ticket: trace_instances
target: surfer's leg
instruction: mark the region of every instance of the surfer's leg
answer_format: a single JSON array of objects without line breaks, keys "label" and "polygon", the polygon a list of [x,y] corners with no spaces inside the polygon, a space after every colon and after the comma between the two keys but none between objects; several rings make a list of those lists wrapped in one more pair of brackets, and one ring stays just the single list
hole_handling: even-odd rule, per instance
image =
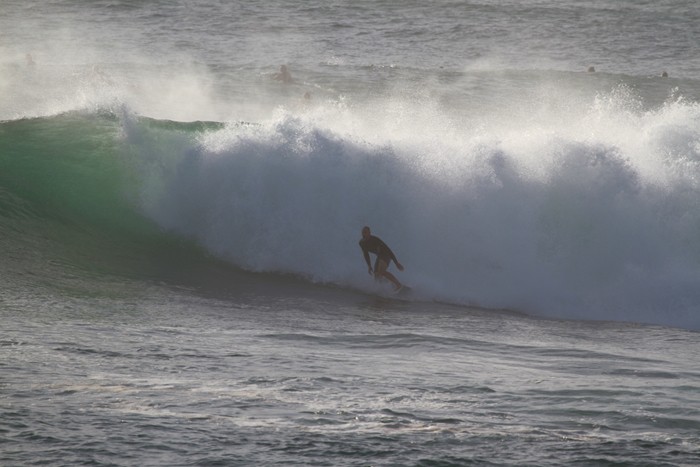
[{"label": "surfer's leg", "polygon": [[378,260],[375,269],[375,278],[383,277],[386,278],[393,283],[396,290],[401,289],[402,285],[396,278],[394,275],[387,271],[388,265],[386,261],[382,260]]},{"label": "surfer's leg", "polygon": [[386,269],[386,263],[382,261],[379,257],[377,257],[374,264],[374,276],[375,280],[379,282],[383,279],[382,271]]}]

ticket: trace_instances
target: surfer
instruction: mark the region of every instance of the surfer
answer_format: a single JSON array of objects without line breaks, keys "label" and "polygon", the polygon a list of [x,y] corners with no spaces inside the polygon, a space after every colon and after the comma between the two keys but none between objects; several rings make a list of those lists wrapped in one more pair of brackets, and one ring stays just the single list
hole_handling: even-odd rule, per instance
[{"label": "surfer", "polygon": [[273,74],[273,80],[280,81],[285,84],[289,84],[294,81],[286,65],[281,65],[278,73]]},{"label": "surfer", "polygon": [[[393,274],[387,271],[391,261],[393,260],[399,270],[403,271],[404,268],[398,260],[390,248],[378,237],[371,235],[370,227],[366,226],[362,228],[362,239],[358,242],[361,248],[366,262],[368,266],[368,274],[373,275],[377,281],[384,277],[393,283],[397,291],[402,289],[403,287]],[[372,268],[369,253],[373,253],[377,255],[374,268]]]}]

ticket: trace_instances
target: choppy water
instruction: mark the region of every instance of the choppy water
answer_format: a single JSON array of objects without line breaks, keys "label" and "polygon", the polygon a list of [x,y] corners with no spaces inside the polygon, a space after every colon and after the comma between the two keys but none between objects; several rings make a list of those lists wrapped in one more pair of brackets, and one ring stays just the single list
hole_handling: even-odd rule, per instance
[{"label": "choppy water", "polygon": [[[699,279],[700,123],[700,8],[693,2],[444,2],[4,2],[0,11],[0,465],[697,465],[700,461]],[[368,277],[356,242],[365,223],[390,244],[407,269],[398,276],[415,289],[409,300],[398,300]],[[272,77],[282,63],[289,66],[295,82],[283,84]]]},{"label": "choppy water", "polygon": [[534,320],[514,315],[447,307],[392,303],[335,293],[323,304],[324,291],[304,290],[293,296],[268,296],[243,303],[239,299],[217,300],[196,298],[173,290],[156,290],[137,300],[101,301],[98,314],[94,300],[76,301],[49,315],[3,317],[3,462],[9,465],[45,462],[53,464],[243,465],[258,464],[349,465],[565,465],[694,465],[698,460],[698,407],[697,334],[692,332],[624,324]]}]

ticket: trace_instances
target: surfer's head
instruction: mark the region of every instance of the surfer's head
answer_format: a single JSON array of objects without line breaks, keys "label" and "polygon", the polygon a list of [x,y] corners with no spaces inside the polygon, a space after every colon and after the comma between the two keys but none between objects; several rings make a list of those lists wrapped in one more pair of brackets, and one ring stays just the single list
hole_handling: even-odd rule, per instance
[{"label": "surfer's head", "polygon": [[369,226],[364,226],[362,229],[362,236],[363,238],[367,238],[371,235],[370,228]]}]

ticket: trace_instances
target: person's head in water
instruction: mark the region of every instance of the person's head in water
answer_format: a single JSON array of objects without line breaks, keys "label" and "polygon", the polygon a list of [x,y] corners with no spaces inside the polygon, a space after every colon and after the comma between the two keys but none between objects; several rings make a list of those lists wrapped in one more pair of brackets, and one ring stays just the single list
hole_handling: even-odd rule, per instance
[{"label": "person's head in water", "polygon": [[362,237],[366,239],[367,238],[369,238],[371,234],[370,227],[368,226],[364,226],[362,229]]},{"label": "person's head in water", "polygon": [[280,81],[284,83],[289,83],[293,82],[293,79],[286,65],[281,65],[278,73],[277,73],[272,77],[276,80]]}]

